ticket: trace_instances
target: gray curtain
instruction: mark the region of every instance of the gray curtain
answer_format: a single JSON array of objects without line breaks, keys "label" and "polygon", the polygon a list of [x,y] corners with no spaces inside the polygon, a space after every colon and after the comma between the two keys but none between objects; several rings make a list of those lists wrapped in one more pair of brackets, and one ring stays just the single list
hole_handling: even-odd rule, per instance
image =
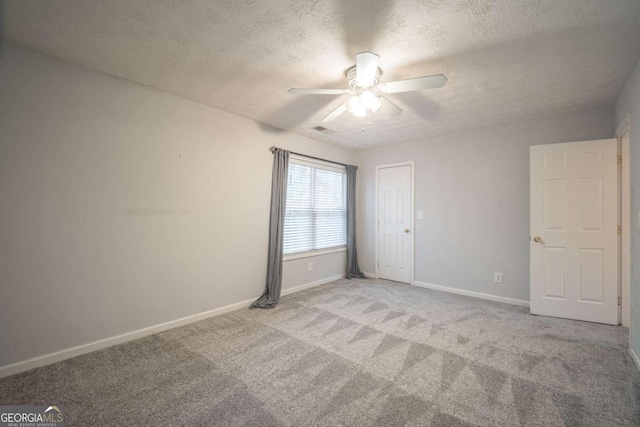
[{"label": "gray curtain", "polygon": [[358,264],[356,244],[356,178],[357,166],[347,165],[346,167],[347,189],[346,197],[347,199],[347,267],[346,278],[366,278],[364,274],[361,271]]},{"label": "gray curtain", "polygon": [[280,298],[282,279],[283,239],[288,173],[289,152],[288,151],[277,148],[273,150],[274,156],[272,174],[270,220],[269,239],[268,260],[266,282],[265,290],[262,296],[252,304],[250,308],[274,308],[277,304]]}]

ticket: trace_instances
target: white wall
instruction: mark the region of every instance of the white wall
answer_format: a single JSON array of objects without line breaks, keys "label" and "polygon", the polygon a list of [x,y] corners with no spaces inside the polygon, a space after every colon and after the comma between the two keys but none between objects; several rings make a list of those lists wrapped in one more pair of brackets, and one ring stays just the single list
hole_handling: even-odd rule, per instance
[{"label": "white wall", "polygon": [[[288,289],[304,283],[315,283],[324,282],[331,278],[337,279],[337,275],[343,275],[346,271],[346,252],[342,251],[324,255],[291,260],[285,260],[283,263],[283,281],[282,285],[283,289]],[[309,263],[313,263],[312,271],[309,271]]]},{"label": "white wall", "polygon": [[[0,53],[0,294],[0,366],[258,297],[263,291],[266,267],[272,154],[266,149],[273,145],[337,161],[352,162],[353,153],[261,125],[247,119],[7,44]],[[284,289],[345,273],[344,254],[317,258],[313,272],[307,272],[308,258],[286,263]]]},{"label": "white wall", "polygon": [[[357,156],[358,172],[358,249],[360,265],[363,271],[375,273],[375,166],[410,160],[414,160],[416,169],[415,210],[425,212],[424,220],[415,219],[415,281],[529,301],[529,146],[533,145],[606,138],[612,137],[613,108],[606,108],[574,112],[541,119],[488,128],[359,152]],[[494,283],[494,272],[503,272],[503,284]]]},{"label": "white wall", "polygon": [[640,128],[638,124],[640,117],[640,62],[627,82],[615,105],[615,123],[617,128],[629,113],[631,117],[630,149],[631,155],[631,181],[632,201],[631,205],[632,241],[631,261],[632,265],[630,344],[636,355],[640,356],[640,316],[638,312],[640,308],[640,228],[634,226],[637,217],[640,213],[640,197],[634,196],[640,186]]}]

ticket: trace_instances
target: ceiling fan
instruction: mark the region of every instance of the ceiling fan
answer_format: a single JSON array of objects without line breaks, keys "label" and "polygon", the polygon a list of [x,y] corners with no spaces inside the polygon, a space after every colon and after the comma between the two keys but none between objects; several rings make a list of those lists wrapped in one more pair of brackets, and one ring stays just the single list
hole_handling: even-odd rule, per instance
[{"label": "ceiling fan", "polygon": [[415,91],[442,87],[448,80],[443,74],[439,74],[379,84],[379,80],[382,73],[378,66],[379,56],[371,52],[364,52],[356,54],[356,64],[347,70],[346,76],[350,89],[316,89],[296,88],[288,89],[290,94],[334,95],[351,94],[351,98],[324,117],[321,122],[331,122],[347,110],[358,117],[365,117],[368,110],[374,113],[379,110],[391,117],[396,116],[401,113],[402,109],[387,99],[381,94],[386,94]]}]

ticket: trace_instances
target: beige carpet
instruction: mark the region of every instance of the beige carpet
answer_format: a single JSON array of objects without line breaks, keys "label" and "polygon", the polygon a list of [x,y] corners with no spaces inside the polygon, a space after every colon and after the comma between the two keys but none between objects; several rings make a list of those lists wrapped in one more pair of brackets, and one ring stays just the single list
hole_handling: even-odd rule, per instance
[{"label": "beige carpet", "polygon": [[69,426],[209,426],[213,425],[364,426],[368,425],[459,426],[640,426],[640,377],[628,353],[628,332],[624,328],[528,315],[528,309],[377,280],[343,280],[285,297],[274,310],[242,310],[0,380],[0,404],[62,405]]}]

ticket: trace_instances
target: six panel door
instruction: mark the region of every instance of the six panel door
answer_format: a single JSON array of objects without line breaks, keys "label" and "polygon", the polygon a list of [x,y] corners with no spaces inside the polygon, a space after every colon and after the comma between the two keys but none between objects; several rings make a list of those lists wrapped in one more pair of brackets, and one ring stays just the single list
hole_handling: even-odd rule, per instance
[{"label": "six panel door", "polygon": [[411,166],[406,165],[379,169],[378,178],[378,216],[379,220],[378,235],[378,277],[385,279],[407,283],[411,283],[411,264],[412,260],[411,247]]},{"label": "six panel door", "polygon": [[535,146],[530,148],[530,305],[531,313],[535,314],[612,324],[619,324],[618,295],[618,189],[617,140],[602,140]]}]

